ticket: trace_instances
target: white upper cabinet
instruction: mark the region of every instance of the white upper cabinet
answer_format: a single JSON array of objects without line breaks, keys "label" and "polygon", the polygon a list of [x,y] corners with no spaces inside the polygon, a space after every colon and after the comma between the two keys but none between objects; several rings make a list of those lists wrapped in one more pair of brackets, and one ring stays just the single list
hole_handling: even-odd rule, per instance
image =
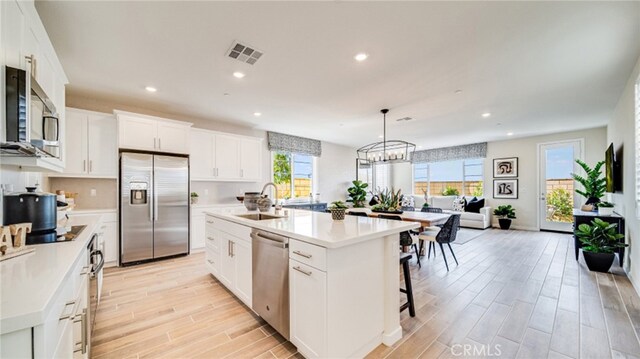
[{"label": "white upper cabinet", "polygon": [[111,178],[117,178],[118,172],[117,129],[117,125],[113,115],[70,108],[66,108],[67,120],[65,130],[65,143],[64,156],[66,165],[63,174],[53,174],[49,176],[53,176]]},{"label": "white upper cabinet", "polygon": [[261,181],[262,157],[262,140],[258,139],[242,138],[240,144],[240,156],[241,178],[245,180],[250,180]]},{"label": "white upper cabinet", "polygon": [[189,140],[191,123],[171,120],[136,114],[119,111],[115,111],[118,120],[119,148],[128,149],[173,153],[189,153]]},{"label": "white upper cabinet", "polygon": [[190,159],[191,173],[191,179],[198,181],[233,181],[258,182],[262,181],[261,175],[262,163],[262,139],[242,136],[199,129],[191,129]]},{"label": "white upper cabinet", "polygon": [[219,134],[215,134],[215,159],[216,177],[220,179],[240,179],[239,147],[240,139],[235,136]]}]

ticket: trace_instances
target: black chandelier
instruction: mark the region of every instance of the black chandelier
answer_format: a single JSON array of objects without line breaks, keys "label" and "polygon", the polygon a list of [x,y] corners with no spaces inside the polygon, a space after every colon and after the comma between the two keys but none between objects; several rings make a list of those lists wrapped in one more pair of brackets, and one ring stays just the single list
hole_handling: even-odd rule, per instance
[{"label": "black chandelier", "polygon": [[389,110],[387,109],[383,109],[380,111],[383,115],[383,139],[382,141],[369,144],[362,147],[357,150],[357,158],[359,164],[365,166],[375,164],[398,163],[411,162],[413,154],[415,151],[416,145],[407,141],[399,140],[387,140],[386,135],[386,115]]}]

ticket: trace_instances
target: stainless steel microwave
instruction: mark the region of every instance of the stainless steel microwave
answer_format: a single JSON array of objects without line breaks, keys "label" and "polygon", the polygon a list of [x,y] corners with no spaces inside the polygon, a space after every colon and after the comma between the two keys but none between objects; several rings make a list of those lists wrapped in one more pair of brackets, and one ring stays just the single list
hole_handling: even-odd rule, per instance
[{"label": "stainless steel microwave", "polygon": [[33,77],[29,76],[26,71],[6,66],[6,135],[5,142],[28,143],[48,153],[54,157],[60,157],[60,147],[59,134],[60,130],[58,114],[52,102]]}]

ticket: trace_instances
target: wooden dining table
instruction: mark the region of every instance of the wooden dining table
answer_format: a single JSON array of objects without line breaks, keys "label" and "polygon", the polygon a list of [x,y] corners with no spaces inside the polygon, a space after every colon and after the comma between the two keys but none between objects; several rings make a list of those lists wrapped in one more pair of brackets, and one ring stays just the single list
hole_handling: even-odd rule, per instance
[{"label": "wooden dining table", "polygon": [[406,221],[419,222],[423,228],[435,226],[436,225],[445,223],[451,215],[444,213],[434,213],[414,211],[405,211],[400,214],[388,213],[374,212],[368,209],[361,209],[353,210],[351,209],[347,212],[356,211],[363,212],[367,213],[367,216],[375,218],[381,214],[396,215],[400,216],[402,220]]}]

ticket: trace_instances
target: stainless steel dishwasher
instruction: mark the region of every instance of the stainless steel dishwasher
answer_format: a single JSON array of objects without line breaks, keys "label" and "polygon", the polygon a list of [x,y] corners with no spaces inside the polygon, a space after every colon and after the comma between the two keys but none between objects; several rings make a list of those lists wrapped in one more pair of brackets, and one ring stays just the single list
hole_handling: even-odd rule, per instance
[{"label": "stainless steel dishwasher", "polygon": [[290,326],[289,319],[289,238],[272,233],[253,229],[251,234],[252,242],[252,280],[253,284],[252,299],[252,309],[285,338],[289,339]]}]

